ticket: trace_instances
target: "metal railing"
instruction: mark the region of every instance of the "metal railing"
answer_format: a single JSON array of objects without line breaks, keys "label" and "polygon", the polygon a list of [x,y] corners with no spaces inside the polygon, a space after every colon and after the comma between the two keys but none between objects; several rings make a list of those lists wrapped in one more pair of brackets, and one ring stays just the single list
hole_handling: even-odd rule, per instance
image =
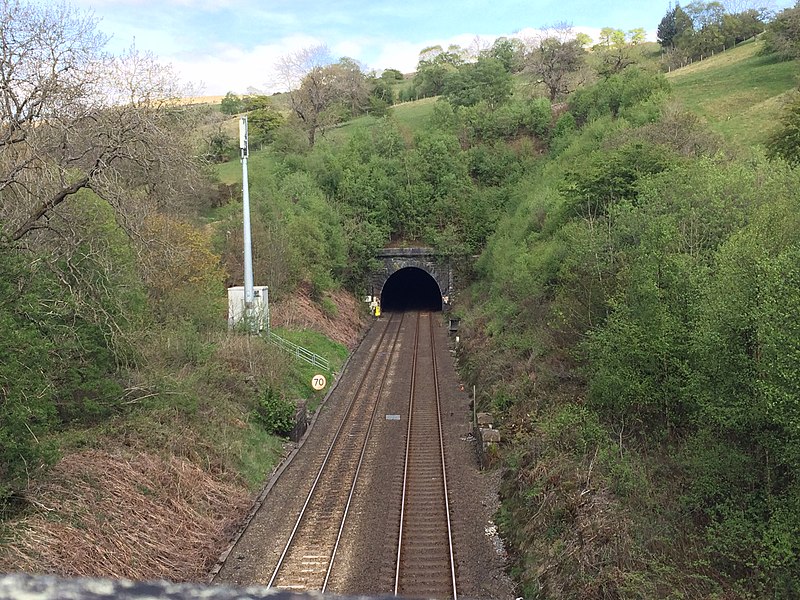
[{"label": "metal railing", "polygon": [[285,339],[270,330],[268,334],[268,341],[278,346],[293,355],[297,358],[323,370],[330,372],[331,370],[329,361],[323,357],[311,351]]}]

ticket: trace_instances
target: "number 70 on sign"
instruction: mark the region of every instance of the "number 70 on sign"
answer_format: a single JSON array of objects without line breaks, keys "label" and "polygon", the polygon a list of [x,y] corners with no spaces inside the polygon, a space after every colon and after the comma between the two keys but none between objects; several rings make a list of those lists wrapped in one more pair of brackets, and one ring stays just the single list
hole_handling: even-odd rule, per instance
[{"label": "number 70 on sign", "polygon": [[327,382],[325,376],[321,374],[317,374],[312,377],[311,385],[314,390],[319,391],[325,388]]}]

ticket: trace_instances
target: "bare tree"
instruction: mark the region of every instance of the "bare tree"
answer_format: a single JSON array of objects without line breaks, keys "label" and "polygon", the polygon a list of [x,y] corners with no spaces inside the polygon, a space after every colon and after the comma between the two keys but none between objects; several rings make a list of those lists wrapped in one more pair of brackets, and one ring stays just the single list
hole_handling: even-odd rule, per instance
[{"label": "bare tree", "polygon": [[277,70],[288,93],[291,108],[296,117],[301,121],[308,134],[309,144],[313,147],[318,127],[321,113],[329,105],[329,90],[326,84],[326,73],[324,68],[333,62],[327,46],[321,45],[308,48],[286,55],[279,60]]},{"label": "bare tree", "polygon": [[145,204],[168,203],[183,192],[182,188],[192,177],[175,178],[175,169],[185,165],[187,152],[178,152],[180,136],[176,131],[180,125],[177,80],[172,70],[157,63],[154,57],[132,49],[120,57],[111,57],[103,51],[106,38],[96,30],[93,18],[62,5],[52,6],[29,5],[17,0],[3,0],[0,4],[0,122],[0,235],[16,244],[29,239],[38,231],[56,228],[53,216],[62,204],[80,191],[89,188],[115,208],[120,223],[132,223]]},{"label": "bare tree", "polygon": [[288,91],[290,106],[295,116],[299,119],[308,135],[309,145],[314,146],[317,132],[339,121],[343,115],[336,114],[340,108],[350,116],[360,114],[368,104],[369,90],[362,66],[355,60],[345,57],[336,62],[332,61],[328,50],[324,45],[303,50],[283,57],[279,63],[278,70]]},{"label": "bare tree", "polygon": [[131,248],[141,268],[163,244],[146,224],[156,211],[182,212],[206,187],[193,151],[185,145],[195,112],[177,100],[187,93],[178,87],[173,70],[158,63],[154,56],[132,49],[115,58],[104,51],[106,37],[97,31],[94,17],[63,5],[27,4],[22,0],[0,0],[0,242],[28,254],[55,274],[62,286],[47,303],[66,296],[83,317],[99,325],[112,345],[123,331],[125,293],[119,293],[124,270],[119,268],[121,248]]}]

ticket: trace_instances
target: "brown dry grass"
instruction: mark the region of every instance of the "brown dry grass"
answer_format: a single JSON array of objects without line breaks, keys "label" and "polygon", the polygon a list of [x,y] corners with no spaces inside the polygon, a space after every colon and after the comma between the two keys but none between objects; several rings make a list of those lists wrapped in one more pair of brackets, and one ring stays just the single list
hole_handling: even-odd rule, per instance
[{"label": "brown dry grass", "polygon": [[0,571],[17,571],[77,576],[188,581],[203,579],[208,568],[227,541],[235,521],[243,515],[249,503],[247,492],[242,487],[211,475],[186,460],[162,457],[146,453],[131,453],[90,450],[67,456],[58,463],[46,480],[29,490],[28,499],[36,508],[31,514],[15,523],[0,554]]},{"label": "brown dry grass", "polygon": [[[229,432],[246,428],[247,403],[198,401],[198,415],[220,434],[217,440],[208,437],[176,406],[157,404],[143,418],[109,429],[118,433],[93,440],[94,449],[67,453],[45,478],[30,485],[25,498],[30,508],[21,516],[1,525],[0,572],[48,573],[57,575],[183,581],[203,580],[248,509],[251,499],[244,480],[253,471],[235,475],[237,466],[230,461],[242,451],[240,437]],[[201,378],[189,362],[170,378],[177,391],[192,384],[201,399],[206,394],[221,394],[233,398],[248,398],[261,383],[282,381],[291,359],[267,343],[241,336],[226,335],[214,341],[215,352],[209,360],[222,368],[206,370]],[[312,328],[352,348],[357,343],[362,320],[357,300],[341,291],[329,295],[339,311],[336,319],[328,319],[306,289],[273,309],[273,318],[283,325]],[[174,333],[141,342],[147,364],[185,363],[196,340]],[[140,387],[150,398],[154,374],[133,372],[132,387]],[[251,467],[266,475],[270,470],[263,463]]]},{"label": "brown dry grass", "polygon": [[188,97],[181,99],[182,103],[191,105],[198,104],[219,104],[223,100],[224,96],[202,96]]},{"label": "brown dry grass", "polygon": [[318,332],[352,350],[357,345],[360,333],[364,322],[362,308],[356,298],[347,292],[340,290],[326,293],[337,308],[337,316],[333,318],[328,318],[317,303],[312,300],[309,289],[301,288],[295,294],[284,300],[271,304],[270,311],[271,324],[278,327],[285,327],[291,329],[310,329]]}]

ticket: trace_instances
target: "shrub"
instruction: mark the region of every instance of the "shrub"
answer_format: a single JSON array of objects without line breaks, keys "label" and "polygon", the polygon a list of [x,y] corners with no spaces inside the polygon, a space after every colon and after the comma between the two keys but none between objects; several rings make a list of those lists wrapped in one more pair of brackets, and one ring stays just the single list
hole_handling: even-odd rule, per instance
[{"label": "shrub", "polygon": [[669,91],[669,84],[663,75],[649,73],[634,67],[630,67],[621,73],[610,77],[593,86],[579,90],[569,99],[569,110],[581,124],[609,114],[615,117],[625,110],[664,94]]},{"label": "shrub", "polygon": [[294,403],[284,398],[272,387],[268,387],[260,397],[255,412],[254,416],[256,420],[267,432],[282,436],[286,436],[293,430],[296,407]]},{"label": "shrub", "polygon": [[771,135],[768,145],[768,152],[771,158],[775,158],[779,157],[794,165],[800,164],[800,94],[796,94],[792,100],[784,107],[781,119],[781,127]]}]

